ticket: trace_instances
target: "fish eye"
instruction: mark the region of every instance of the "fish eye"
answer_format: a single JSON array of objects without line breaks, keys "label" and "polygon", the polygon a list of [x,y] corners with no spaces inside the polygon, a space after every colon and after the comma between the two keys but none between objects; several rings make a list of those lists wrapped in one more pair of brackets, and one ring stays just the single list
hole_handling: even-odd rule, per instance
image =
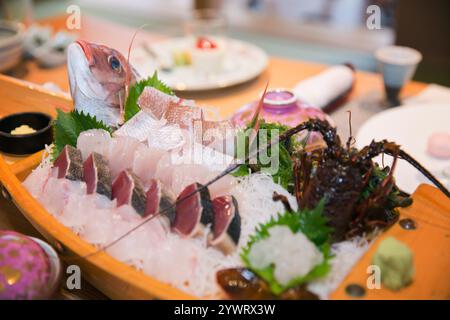
[{"label": "fish eye", "polygon": [[111,68],[115,71],[120,72],[121,70],[121,64],[117,57],[113,56],[109,56],[108,58],[108,62]]}]

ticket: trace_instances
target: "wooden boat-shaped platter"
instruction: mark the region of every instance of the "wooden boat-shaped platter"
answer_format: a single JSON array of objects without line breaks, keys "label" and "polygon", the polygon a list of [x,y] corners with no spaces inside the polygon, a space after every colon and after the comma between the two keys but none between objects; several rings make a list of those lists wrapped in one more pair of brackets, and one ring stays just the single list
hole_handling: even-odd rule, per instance
[{"label": "wooden boat-shaped platter", "polygon": [[[4,194],[8,195],[22,213],[59,253],[62,259],[67,259],[67,263],[79,265],[85,278],[109,297],[115,299],[198,299],[198,298],[157,280],[119,261],[103,252],[91,256],[85,259],[77,259],[77,257],[84,257],[96,251],[95,247],[83,240],[53,217],[22,185],[21,181],[38,165],[42,158],[42,152],[27,157],[19,158],[4,155],[0,156],[0,179]],[[369,249],[356,264],[344,280],[331,296],[332,299],[355,299],[346,293],[346,287],[350,284],[358,284],[365,287],[370,275],[367,270],[378,242],[386,237],[393,236],[408,245],[414,253],[415,276],[412,284],[398,291],[392,291],[385,288],[366,290],[366,294],[358,299],[450,299],[450,293],[450,207],[450,199],[434,187],[423,184],[413,194],[413,206],[400,210],[401,218],[412,218],[417,224],[416,230],[405,230],[397,223],[376,239]],[[0,95],[2,102],[0,106],[0,117],[13,113],[27,111],[40,111],[55,116],[57,108],[67,111],[72,108],[72,102],[67,96],[48,92],[37,86],[5,76],[0,75]]]}]

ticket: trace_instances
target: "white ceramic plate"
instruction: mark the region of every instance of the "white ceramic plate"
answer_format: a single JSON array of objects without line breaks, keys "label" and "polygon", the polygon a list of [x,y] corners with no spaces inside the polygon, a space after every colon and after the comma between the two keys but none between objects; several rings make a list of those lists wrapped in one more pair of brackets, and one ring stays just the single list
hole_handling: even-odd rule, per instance
[{"label": "white ceramic plate", "polygon": [[[185,37],[183,38],[174,38],[146,46],[136,47],[131,55],[131,63],[143,77],[149,76],[153,74],[154,70],[158,70],[158,76],[174,90],[183,91],[197,91],[217,89],[231,86],[246,82],[255,78],[264,71],[267,66],[268,58],[265,52],[261,49],[251,44],[241,41],[227,38],[223,39],[224,47],[224,54],[222,67],[216,71],[206,72],[192,66],[173,67],[173,56],[175,51],[179,52],[192,47],[193,39]],[[163,71],[169,66],[170,71]]]},{"label": "white ceramic plate", "polygon": [[[360,148],[370,143],[372,139],[378,140],[387,139],[401,145],[402,149],[411,155],[430,171],[448,188],[450,188],[450,160],[442,160],[431,156],[426,152],[428,139],[430,135],[436,132],[446,132],[450,133],[450,105],[438,104],[407,105],[387,110],[376,115],[366,122],[360,129],[356,137],[356,146]],[[422,183],[432,183],[422,175],[422,174],[404,160],[399,160],[394,174],[398,186],[405,191],[411,193]],[[393,158],[385,155],[385,164],[390,164]],[[378,157],[374,160],[381,164],[381,157]]]}]

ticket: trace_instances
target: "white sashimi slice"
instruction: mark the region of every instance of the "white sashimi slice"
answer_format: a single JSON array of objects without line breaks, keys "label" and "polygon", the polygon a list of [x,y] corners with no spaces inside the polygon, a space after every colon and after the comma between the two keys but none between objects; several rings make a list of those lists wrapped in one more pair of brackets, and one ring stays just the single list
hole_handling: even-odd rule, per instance
[{"label": "white sashimi slice", "polygon": [[171,104],[177,105],[180,99],[178,97],[166,94],[155,88],[148,86],[144,88],[138,99],[138,104],[141,109],[152,114],[155,119],[161,119]]},{"label": "white sashimi slice", "polygon": [[97,209],[90,211],[88,221],[81,232],[81,237],[85,240],[95,245],[101,246],[109,243],[114,240],[114,217],[110,209],[101,209],[97,208]]},{"label": "white sashimi slice", "polygon": [[106,157],[109,153],[110,146],[112,141],[110,134],[106,131],[101,129],[93,129],[82,132],[77,139],[77,147],[82,153],[83,160],[85,160],[93,153],[91,152],[96,152]]},{"label": "white sashimi slice", "polygon": [[113,178],[117,176],[120,172],[126,169],[131,169],[133,165],[134,157],[135,152],[141,144],[138,140],[130,137],[117,137],[112,139],[113,143],[106,158],[108,159],[109,165],[111,172]]},{"label": "white sashimi slice", "polygon": [[32,197],[38,198],[42,196],[43,189],[49,178],[51,174],[51,167],[47,165],[48,166],[44,166],[40,165],[36,168],[32,172],[23,183],[24,187],[34,196]]},{"label": "white sashimi slice", "polygon": [[58,179],[54,177],[50,177],[44,187],[41,199],[41,201],[51,214],[56,215],[61,215],[65,207],[68,203],[70,197],[81,197],[86,194],[86,185],[84,182],[67,180],[68,179]]},{"label": "white sashimi slice", "polygon": [[[167,232],[163,227],[160,220],[157,218],[149,221],[135,229],[119,242],[118,242],[106,250],[112,255],[124,262],[135,266],[140,269],[142,268],[143,260],[149,250],[152,251],[161,246],[165,242]],[[130,205],[123,205],[115,210],[114,217],[114,238],[117,239],[139,225],[144,221],[135,211]]]},{"label": "white sashimi slice", "polygon": [[[214,178],[231,164],[233,158],[197,143],[194,143],[191,148],[187,147],[180,150],[168,152],[161,157],[157,164],[154,177],[158,179],[176,195],[177,195],[187,186],[192,183],[197,182],[203,184],[207,183]],[[236,185],[237,180],[229,174],[209,187],[210,192],[212,196],[226,195]]]},{"label": "white sashimi slice", "polygon": [[[60,217],[60,221],[66,226],[70,228],[77,233],[81,233],[84,231],[86,224],[92,224],[92,217],[97,217],[97,211],[102,211],[103,213],[116,207],[116,200],[112,201],[106,197],[97,193],[92,194],[86,194],[74,196],[71,195]],[[87,232],[89,237],[89,229]],[[97,232],[94,236],[98,236]]]},{"label": "white sashimi slice", "polygon": [[[177,195],[186,187],[191,184],[197,182],[201,184],[205,184],[220,174],[220,171],[209,171],[208,168],[203,165],[186,165],[172,166],[171,190]],[[229,194],[232,188],[236,185],[238,180],[234,177],[229,175],[224,177],[208,187],[212,198],[223,195]]]},{"label": "white sashimi slice", "polygon": [[[231,191],[238,183],[238,179],[230,175],[227,175],[208,187],[212,199],[213,198],[220,196],[229,195]],[[209,176],[208,175],[207,180],[205,183],[213,179],[218,175],[221,173],[219,172],[211,172]]]},{"label": "white sashimi slice", "polygon": [[150,134],[156,130],[162,127],[166,122],[164,119],[160,120],[156,120],[151,114],[145,111],[141,110],[117,130],[113,134],[113,136],[128,136],[136,139],[142,142],[147,140]]},{"label": "white sashimi slice", "polygon": [[85,197],[90,198],[89,201],[92,201],[93,205],[98,209],[113,209],[117,207],[116,199],[112,200],[105,196],[97,193],[93,193],[95,194],[89,194]]},{"label": "white sashimi slice", "polygon": [[144,145],[140,145],[137,149],[135,153],[132,168],[133,173],[137,175],[142,181],[146,186],[150,180],[155,177],[156,169],[159,161],[163,156],[167,152],[162,150],[154,148],[147,147]]},{"label": "white sashimi slice", "polygon": [[222,171],[226,169],[232,163],[234,158],[231,156],[220,152],[212,148],[206,147],[197,143],[193,145],[193,149],[190,151],[195,163],[200,163],[208,168],[209,171]]},{"label": "white sashimi slice", "polygon": [[172,153],[173,157],[171,163],[176,165],[177,164],[191,164],[202,165],[209,171],[222,171],[226,169],[233,162],[234,158],[226,154],[220,152],[212,148],[206,147],[199,143],[195,142],[194,143],[190,142],[190,143],[184,145],[182,149],[176,152],[174,150]]},{"label": "white sashimi slice", "polygon": [[187,143],[188,131],[181,129],[178,125],[167,125],[157,128],[150,128],[147,142],[149,147],[157,148],[163,150],[167,151],[179,148]]},{"label": "white sashimi slice", "polygon": [[168,152],[162,156],[158,162],[156,167],[155,174],[155,178],[160,180],[165,187],[170,187],[172,183],[172,166],[173,168],[172,159],[172,153]]},{"label": "white sashimi slice", "polygon": [[79,233],[82,231],[88,221],[89,216],[91,216],[95,208],[92,201],[86,201],[86,195],[77,196],[71,195],[60,216],[59,220],[66,226],[72,229],[74,232]]}]

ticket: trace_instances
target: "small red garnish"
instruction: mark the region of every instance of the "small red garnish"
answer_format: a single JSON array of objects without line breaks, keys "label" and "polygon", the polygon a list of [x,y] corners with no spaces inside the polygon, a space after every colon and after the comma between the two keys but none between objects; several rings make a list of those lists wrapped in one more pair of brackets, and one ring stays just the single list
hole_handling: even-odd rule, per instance
[{"label": "small red garnish", "polygon": [[200,49],[213,49],[217,48],[217,44],[213,41],[207,38],[203,37],[199,37],[197,40],[196,47]]}]

